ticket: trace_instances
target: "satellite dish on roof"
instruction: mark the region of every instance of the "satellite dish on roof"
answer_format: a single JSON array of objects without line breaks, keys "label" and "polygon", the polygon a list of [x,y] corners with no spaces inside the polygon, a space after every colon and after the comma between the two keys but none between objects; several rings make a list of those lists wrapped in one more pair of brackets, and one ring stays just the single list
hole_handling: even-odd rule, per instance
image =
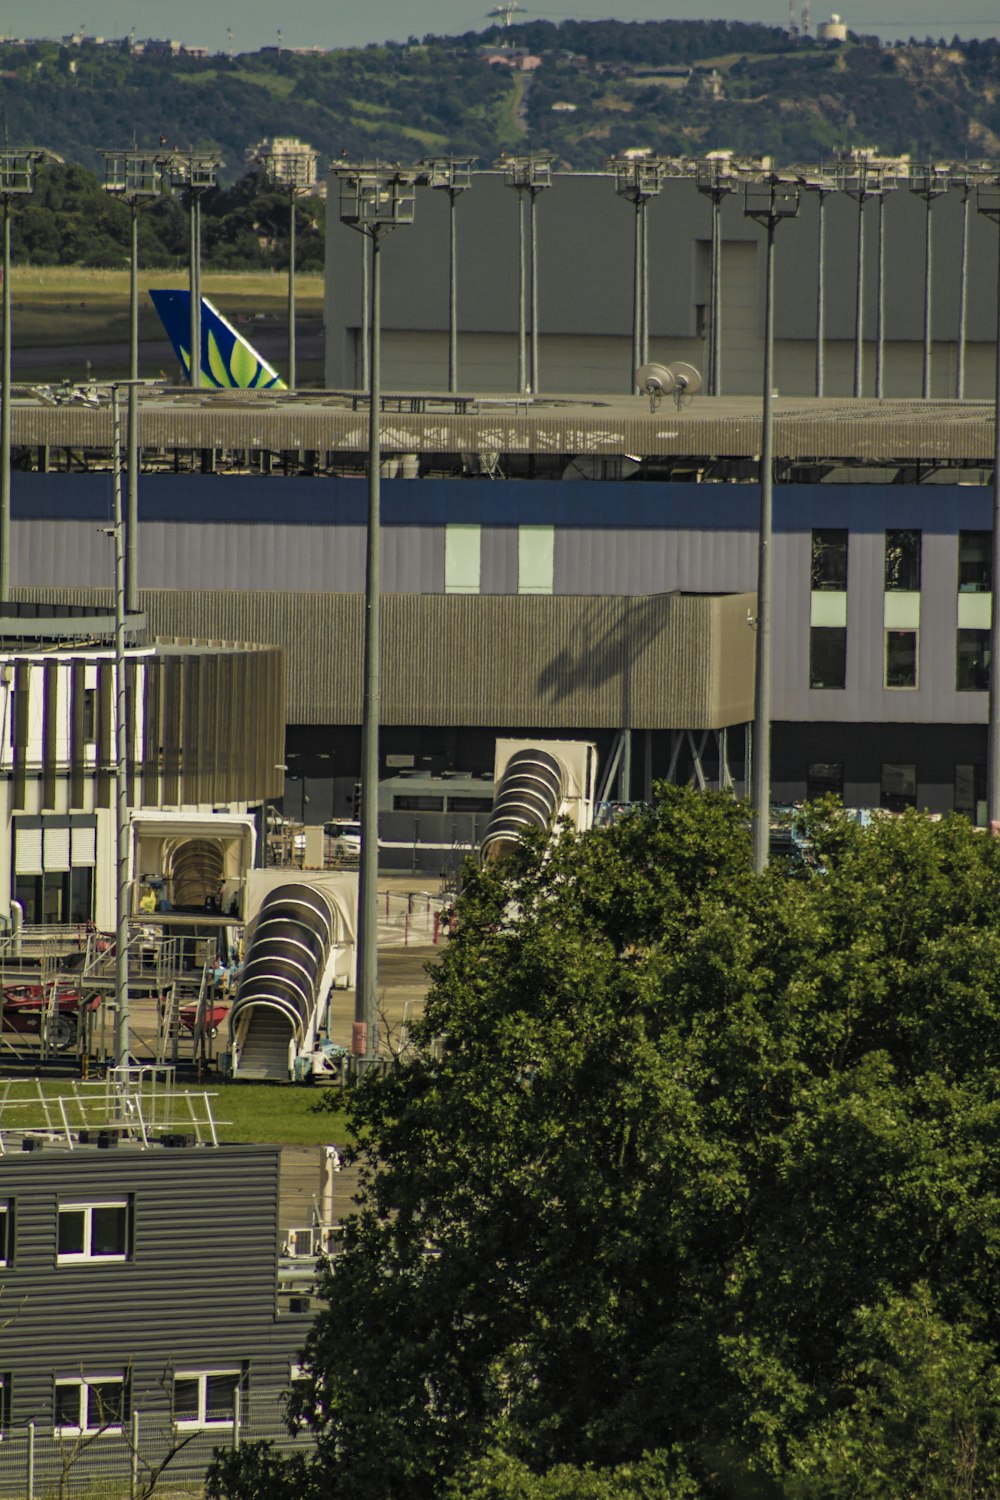
[{"label": "satellite dish on roof", "polygon": [[653,362],[646,362],[635,371],[634,382],[639,391],[652,397],[672,393],[676,384],[674,374],[669,367]]},{"label": "satellite dish on roof", "polygon": [[683,361],[676,361],[669,366],[649,361],[637,368],[633,376],[635,388],[650,398],[651,411],[655,411],[662,397],[672,393],[679,408],[684,397],[692,395],[702,388],[702,377],[695,367]]}]

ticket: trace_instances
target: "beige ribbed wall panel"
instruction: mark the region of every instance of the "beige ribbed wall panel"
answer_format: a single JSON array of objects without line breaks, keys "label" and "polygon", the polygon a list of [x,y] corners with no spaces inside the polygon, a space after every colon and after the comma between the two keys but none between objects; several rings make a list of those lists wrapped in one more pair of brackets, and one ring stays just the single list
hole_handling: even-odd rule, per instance
[{"label": "beige ribbed wall panel", "polygon": [[[753,716],[753,632],[746,623],[755,596],[656,595],[647,597],[430,595],[404,594],[383,597],[382,720],[385,724],[560,728],[717,728],[747,721]],[[361,720],[363,596],[338,594],[147,591],[140,596],[154,635],[211,642],[255,640],[284,647],[287,673],[287,723],[356,724]],[[99,590],[14,590],[18,598],[48,597],[63,602],[99,602]]]},{"label": "beige ribbed wall panel", "polygon": [[[760,451],[760,402],[750,397],[697,397],[679,411],[669,399],[651,414],[646,398],[610,398],[588,404],[579,398],[528,405],[509,399],[500,404],[474,403],[467,415],[448,412],[384,413],[382,447],[385,453],[416,452],[581,453],[748,457]],[[833,457],[888,461],[939,459],[991,462],[994,454],[992,404],[984,402],[780,398],[775,401],[775,456],[792,458]],[[192,404],[189,398],[143,403],[140,436],[143,446],[182,449],[366,451],[367,414],[317,398],[279,400],[226,392]],[[108,408],[49,407],[18,402],[12,408],[13,442],[18,445],[110,448],[111,430]]]}]

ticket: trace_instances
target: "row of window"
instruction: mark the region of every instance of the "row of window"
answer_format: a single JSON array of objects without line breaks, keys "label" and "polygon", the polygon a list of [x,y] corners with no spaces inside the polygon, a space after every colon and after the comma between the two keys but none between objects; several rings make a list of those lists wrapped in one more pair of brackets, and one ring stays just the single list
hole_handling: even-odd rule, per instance
[{"label": "row of window", "polygon": [[[847,674],[847,632],[844,626],[812,626],[810,632],[809,686],[813,689],[845,689]],[[990,635],[989,629],[958,629],[956,644],[956,691],[986,691],[989,687]],[[884,631],[883,683],[886,689],[916,689],[918,685],[918,630],[893,629]]]},{"label": "row of window", "polygon": [[[554,548],[555,528],[550,525],[526,525],[517,527],[517,586],[519,594],[552,594],[554,587]],[[457,523],[445,527],[445,593],[478,594],[481,590],[481,525]]]},{"label": "row of window", "polygon": [[[131,1416],[131,1391],[128,1371],[118,1370],[59,1377],[54,1380],[52,1414],[54,1435],[64,1437],[120,1433]],[[191,1431],[233,1424],[236,1410],[236,1391],[246,1392],[246,1373],[244,1367],[206,1369],[174,1372],[171,1391],[171,1411],[174,1428]],[[0,1430],[10,1424],[12,1377],[0,1375]]]},{"label": "row of window", "polygon": [[[880,781],[880,806],[896,813],[917,805],[917,766],[913,763],[882,763]],[[955,764],[954,769],[954,809],[980,822],[986,794],[986,769],[984,764]],[[811,800],[831,793],[844,799],[844,769],[842,763],[809,763],[807,771],[807,798]]]},{"label": "row of window", "polygon": [[[56,1262],[61,1265],[95,1262],[121,1262],[130,1259],[132,1252],[132,1206],[130,1197],[83,1204],[59,1204],[57,1216],[57,1239]],[[14,1200],[0,1201],[0,1267],[11,1267],[15,1260],[15,1233],[16,1221]]]},{"label": "row of window", "polygon": [[[885,532],[884,549],[884,588],[886,592],[919,592],[921,588],[922,556],[922,532],[915,529],[890,529]],[[813,592],[846,592],[848,584],[848,530],[844,528],[817,528],[812,531],[811,548],[811,587]],[[992,532],[984,530],[970,530],[958,532],[958,593],[989,593],[992,589]]]}]

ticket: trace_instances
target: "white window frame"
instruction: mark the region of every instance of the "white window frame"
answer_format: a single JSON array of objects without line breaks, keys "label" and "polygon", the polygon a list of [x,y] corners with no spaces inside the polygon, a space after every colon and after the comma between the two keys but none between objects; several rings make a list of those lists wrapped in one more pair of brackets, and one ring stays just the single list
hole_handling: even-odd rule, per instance
[{"label": "white window frame", "polygon": [[[58,1208],[58,1217],[72,1213],[84,1213],[83,1251],[78,1252],[59,1253],[58,1248],[58,1223],[57,1228],[57,1264],[62,1265],[74,1264],[121,1263],[129,1259],[128,1246],[132,1205],[128,1197],[114,1199],[90,1201],[85,1203],[59,1203]],[[106,1209],[125,1210],[126,1249],[122,1252],[96,1254],[92,1249],[94,1211]]]},{"label": "white window frame", "polygon": [[77,1424],[59,1424],[56,1418],[55,1405],[53,1411],[53,1432],[56,1437],[75,1437],[91,1435],[120,1434],[124,1428],[122,1422],[93,1426],[89,1425],[89,1391],[92,1386],[100,1384],[114,1384],[121,1387],[123,1408],[127,1398],[126,1386],[127,1382],[124,1372],[93,1373],[83,1376],[57,1377],[54,1389],[76,1387],[78,1394]]},{"label": "white window frame", "polygon": [[209,1415],[207,1411],[207,1383],[210,1378],[235,1377],[238,1390],[242,1393],[244,1381],[244,1371],[242,1367],[231,1366],[208,1369],[173,1371],[173,1385],[182,1380],[198,1382],[198,1415],[194,1418],[179,1418],[174,1415],[174,1428],[179,1431],[192,1431],[235,1426],[236,1402],[229,1414],[221,1417]]}]

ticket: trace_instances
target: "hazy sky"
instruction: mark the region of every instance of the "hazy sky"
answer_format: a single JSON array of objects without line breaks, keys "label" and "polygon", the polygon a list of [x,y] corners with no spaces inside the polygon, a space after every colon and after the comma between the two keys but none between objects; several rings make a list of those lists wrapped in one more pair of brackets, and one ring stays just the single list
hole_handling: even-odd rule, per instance
[{"label": "hazy sky", "polygon": [[[227,27],[232,27],[234,46],[239,52],[277,43],[276,26],[281,25],[284,45],[334,47],[435,32],[441,34],[481,28],[493,0],[286,0],[278,6],[267,0],[147,0],[0,0],[0,32],[17,36],[55,36],[83,29],[89,34],[121,37],[134,27],[138,36],[170,37],[222,51],[228,46]],[[947,7],[934,0],[863,0],[862,13],[852,12],[850,0],[839,0],[840,13],[850,26],[890,38],[929,35],[995,36],[1000,34],[1000,6],[991,14],[986,0],[953,0]],[[624,20],[712,17],[786,24],[788,0],[666,0],[662,5],[646,0],[579,0],[553,0],[557,8],[535,7],[525,0],[524,17],[599,19],[612,14]],[[813,23],[827,18],[836,0],[812,0]]]}]

